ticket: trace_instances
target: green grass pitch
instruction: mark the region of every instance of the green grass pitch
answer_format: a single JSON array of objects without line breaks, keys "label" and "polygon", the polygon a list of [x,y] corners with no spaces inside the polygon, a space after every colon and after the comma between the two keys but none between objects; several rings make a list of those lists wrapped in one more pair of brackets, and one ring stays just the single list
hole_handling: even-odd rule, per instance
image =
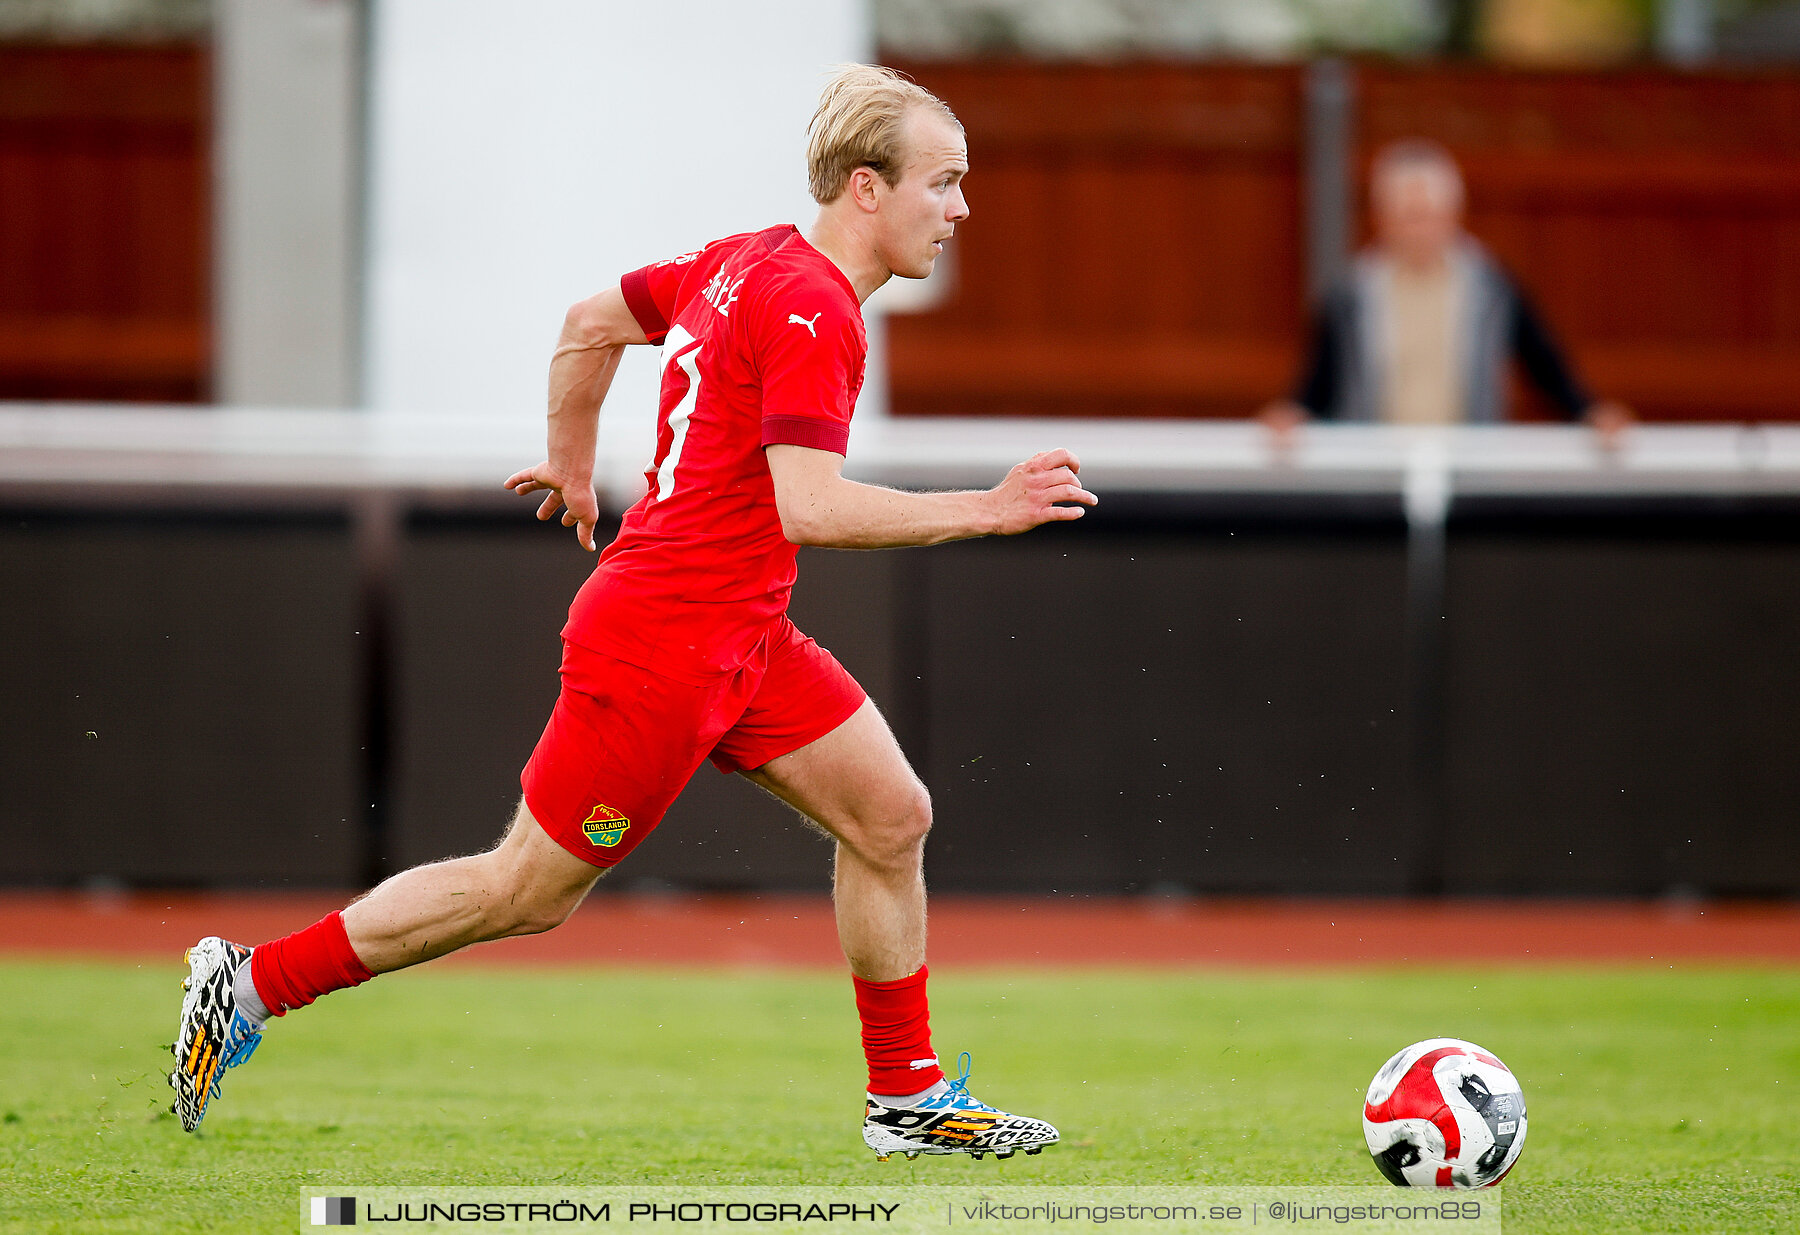
[{"label": "green grass pitch", "polygon": [[1800,973],[1787,969],[1561,969],[946,973],[933,978],[935,1037],[946,1058],[971,1050],[978,1096],[1058,1123],[1066,1142],[1036,1158],[875,1162],[858,1138],[860,1061],[848,979],[839,975],[666,971],[442,969],[395,974],[276,1023],[252,1064],[231,1073],[199,1136],[185,1135],[165,1110],[180,964],[0,963],[0,1232],[291,1230],[300,1189],[325,1180],[375,1185],[964,1183],[1003,1175],[1010,1183],[1378,1184],[1360,1139],[1359,1104],[1367,1080],[1393,1050],[1425,1036],[1461,1035],[1497,1051],[1523,1080],[1531,1117],[1528,1145],[1504,1192],[1507,1232],[1779,1231],[1800,1222]]}]

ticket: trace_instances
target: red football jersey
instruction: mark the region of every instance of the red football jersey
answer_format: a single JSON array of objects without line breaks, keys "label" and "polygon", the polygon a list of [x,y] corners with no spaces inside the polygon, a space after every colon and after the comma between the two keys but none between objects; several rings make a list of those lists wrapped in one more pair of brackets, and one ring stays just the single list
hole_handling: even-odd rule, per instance
[{"label": "red football jersey", "polygon": [[651,342],[663,345],[657,441],[646,496],[634,506],[571,607],[566,640],[696,685],[748,663],[772,622],[786,612],[798,551],[783,534],[763,447],[789,443],[843,454],[854,404],[863,382],[868,342],[857,296],[845,275],[789,225],[731,237],[626,275],[620,285],[628,306]]}]

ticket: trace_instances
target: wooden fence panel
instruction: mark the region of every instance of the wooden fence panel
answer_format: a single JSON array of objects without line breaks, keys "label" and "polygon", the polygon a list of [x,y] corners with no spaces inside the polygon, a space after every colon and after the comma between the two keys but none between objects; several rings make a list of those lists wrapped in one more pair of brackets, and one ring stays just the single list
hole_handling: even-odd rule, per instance
[{"label": "wooden fence panel", "polygon": [[957,289],[950,303],[934,312],[891,319],[892,404],[901,413],[1060,415],[1237,415],[1288,380],[1301,323],[1299,234],[1300,70],[1292,66],[1068,65],[972,63],[905,66],[918,80],[950,101],[969,130],[972,169],[966,187],[972,211],[956,242]]},{"label": "wooden fence panel", "polygon": [[[889,339],[894,408],[901,413],[1065,415],[1242,415],[1291,384],[1307,316],[1302,259],[1303,68],[1294,65],[969,62],[903,65],[952,102],[968,126],[974,167],[967,187],[973,212],[957,239],[958,289],[939,310],[893,320]],[[1661,419],[1794,418],[1800,389],[1800,75],[1648,72],[1557,73],[1369,63],[1356,66],[1355,145],[1359,170],[1381,141],[1414,133],[1441,139],[1463,160],[1471,189],[1471,225],[1533,292],[1593,386]],[[204,399],[210,377],[210,70],[205,47],[0,46],[0,398]]]},{"label": "wooden fence panel", "polygon": [[199,46],[14,46],[0,46],[0,398],[197,400],[206,398],[210,372],[211,171],[208,50]]},{"label": "wooden fence panel", "polygon": [[1359,169],[1382,142],[1406,135],[1442,140],[1463,163],[1470,190],[1470,226],[1528,286],[1596,390],[1630,401],[1647,417],[1673,419],[1785,419],[1800,415],[1800,99],[1800,75],[1645,71],[1536,74],[1462,66],[1368,66],[1359,69]]},{"label": "wooden fence panel", "polygon": [[[890,323],[893,406],[901,414],[1242,415],[1291,386],[1307,317],[1302,264],[1302,70],[1296,66],[1146,63],[1098,65],[966,62],[901,65],[952,103],[969,129],[971,216],[956,240],[959,284],[948,305]],[[1800,416],[1800,75],[1790,73],[1528,72],[1463,65],[1401,66],[1357,65],[1353,141],[1359,206],[1368,159],[1383,142],[1406,135],[1439,139],[1463,162],[1470,189],[1470,225],[1532,292],[1593,387],[1659,419],[1780,419]]]}]

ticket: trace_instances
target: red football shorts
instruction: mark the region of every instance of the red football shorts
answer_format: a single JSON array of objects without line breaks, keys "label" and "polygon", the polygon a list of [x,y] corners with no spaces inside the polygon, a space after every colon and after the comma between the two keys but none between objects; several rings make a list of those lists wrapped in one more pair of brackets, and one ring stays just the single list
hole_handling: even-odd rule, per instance
[{"label": "red football shorts", "polygon": [[547,833],[568,851],[600,868],[616,865],[654,829],[705,758],[727,773],[753,769],[821,738],[847,720],[867,698],[864,691],[833,656],[783,617],[772,627],[748,665],[705,686],[687,684],[565,641],[559,700],[521,779],[528,808]]}]

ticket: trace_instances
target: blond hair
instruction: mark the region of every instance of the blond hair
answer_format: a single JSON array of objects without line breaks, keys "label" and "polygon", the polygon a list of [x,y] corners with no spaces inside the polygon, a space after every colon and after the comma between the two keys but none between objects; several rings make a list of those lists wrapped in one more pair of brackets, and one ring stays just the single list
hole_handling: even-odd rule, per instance
[{"label": "blond hair", "polygon": [[821,206],[836,200],[844,191],[854,170],[869,166],[892,187],[899,182],[907,155],[903,130],[907,115],[915,108],[931,108],[961,129],[961,123],[945,103],[898,71],[865,63],[840,66],[826,85],[809,127],[808,168],[810,193]]}]

